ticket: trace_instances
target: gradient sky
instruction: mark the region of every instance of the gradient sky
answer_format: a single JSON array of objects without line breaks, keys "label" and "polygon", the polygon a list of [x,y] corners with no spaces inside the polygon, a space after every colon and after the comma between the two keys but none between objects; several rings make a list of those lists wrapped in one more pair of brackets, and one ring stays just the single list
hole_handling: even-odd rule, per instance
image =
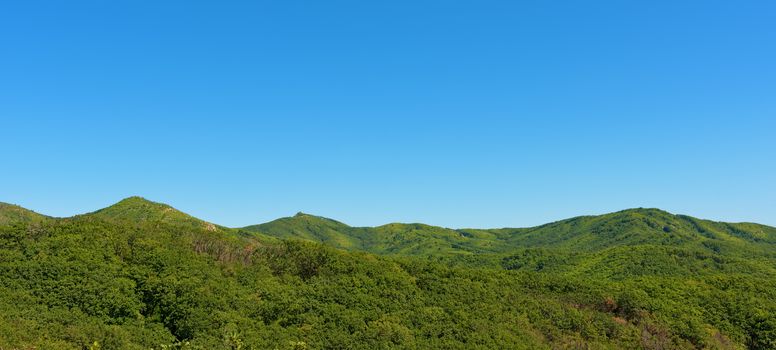
[{"label": "gradient sky", "polygon": [[198,217],[229,226],[251,225],[301,211],[330,217],[355,225],[376,225],[392,222],[422,222],[450,227],[529,226],[577,215],[602,213],[633,207],[653,207],[715,220],[776,223],[776,2],[772,1],[409,1],[6,1],[0,4],[0,201],[15,203],[48,215],[65,216],[96,210],[133,194],[167,203]]}]

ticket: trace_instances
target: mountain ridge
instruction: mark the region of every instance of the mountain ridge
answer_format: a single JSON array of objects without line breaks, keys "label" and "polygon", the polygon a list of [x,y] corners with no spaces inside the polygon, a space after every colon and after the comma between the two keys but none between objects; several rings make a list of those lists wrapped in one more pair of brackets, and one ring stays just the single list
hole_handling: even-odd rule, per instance
[{"label": "mountain ridge", "polygon": [[[707,220],[680,214],[675,214],[656,208],[633,208],[600,215],[583,215],[531,227],[490,229],[455,229],[418,223],[391,223],[378,226],[355,227],[333,219],[301,212],[260,224],[236,228],[229,228],[202,220],[180,211],[167,204],[152,201],[133,195],[105,208],[73,217],[143,224],[163,224],[228,233],[239,232],[244,235],[251,235],[261,239],[295,239],[325,244],[340,249],[371,252],[376,254],[442,256],[481,254],[499,254],[525,248],[548,248],[571,249],[592,252],[618,246],[652,245],[752,251],[763,251],[776,244],[776,228],[754,223],[731,223]],[[0,213],[0,220],[7,222],[57,220],[17,206],[7,206]]]},{"label": "mountain ridge", "polygon": [[87,213],[73,216],[73,218],[79,217],[86,218],[98,218],[102,220],[142,223],[161,223],[190,227],[203,228],[209,231],[221,231],[229,229],[192,216],[164,203],[152,201],[140,196],[132,196],[123,199],[109,206]]},{"label": "mountain ridge", "polygon": [[[772,226],[750,221],[727,221],[707,219],[702,219],[684,214],[675,214],[659,208],[635,207],[601,214],[585,214],[557,220],[533,226],[480,228],[472,227],[466,227],[454,228],[428,224],[420,222],[400,222],[396,221],[374,226],[352,226],[332,218],[300,211],[291,216],[274,219],[266,222],[239,227],[230,228],[240,229],[267,224],[281,219],[302,218],[300,217],[315,218],[354,228],[376,228],[394,225],[420,225],[457,231],[476,230],[486,230],[490,231],[505,230],[522,230],[539,228],[561,222],[578,219],[599,217],[624,213],[645,212],[657,212],[677,217],[683,217],[710,222],[740,225],[755,225],[764,227],[775,228]],[[0,213],[11,207],[39,216],[57,219],[96,215],[112,210],[132,205],[136,206],[141,205],[154,206],[181,214],[203,222],[208,222],[181,211],[166,203],[149,200],[142,196],[134,195],[122,199],[111,205],[92,211],[65,217],[56,217],[38,213],[31,209],[17,205],[0,201]],[[220,225],[222,227],[229,227]]]}]

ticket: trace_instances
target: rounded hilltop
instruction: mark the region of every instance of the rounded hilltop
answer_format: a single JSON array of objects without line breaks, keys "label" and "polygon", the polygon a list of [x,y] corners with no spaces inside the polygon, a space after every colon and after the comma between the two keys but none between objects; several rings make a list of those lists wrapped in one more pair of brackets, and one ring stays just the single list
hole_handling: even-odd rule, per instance
[{"label": "rounded hilltop", "polygon": [[197,228],[203,228],[210,231],[223,230],[224,228],[194,217],[178,210],[171,206],[166,204],[152,201],[140,196],[132,196],[123,199],[113,205],[82,216],[94,217],[107,220],[120,221],[128,221],[138,223],[159,222],[179,226],[187,226]]}]

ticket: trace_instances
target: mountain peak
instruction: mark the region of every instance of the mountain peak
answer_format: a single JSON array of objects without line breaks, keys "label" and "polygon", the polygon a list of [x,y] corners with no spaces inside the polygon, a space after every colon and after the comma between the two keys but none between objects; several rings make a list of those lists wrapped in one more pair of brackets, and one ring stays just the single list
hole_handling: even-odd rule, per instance
[{"label": "mountain peak", "polygon": [[198,219],[176,209],[169,205],[152,201],[139,196],[130,196],[110,206],[85,215],[108,220],[130,221],[139,223],[152,222],[158,222],[180,226],[186,226],[206,229],[214,232],[218,227],[211,223]]},{"label": "mountain peak", "polygon": [[322,216],[315,215],[306,213],[300,211],[291,217],[283,218],[277,220],[305,221],[313,223],[311,222],[317,222],[328,226],[332,225],[336,226],[349,227],[348,225],[333,219]]},{"label": "mountain peak", "polygon": [[156,206],[170,207],[169,205],[162,203],[152,201],[140,196],[131,196],[126,198],[125,198],[114,204],[108,207],[123,206],[135,206],[139,205]]},{"label": "mountain peak", "polygon": [[154,216],[169,212],[174,212],[186,215],[168,205],[151,201],[139,196],[134,196],[125,198],[114,204],[86,215],[97,215],[105,217],[113,218],[136,219],[145,218],[149,216]]},{"label": "mountain peak", "polygon": [[141,196],[140,196],[134,195],[136,196],[130,196],[123,199],[118,202],[135,201],[142,201],[151,202],[151,201]]},{"label": "mountain peak", "polygon": [[648,215],[668,215],[673,216],[674,214],[664,210],[657,208],[647,208],[640,207],[636,208],[632,208],[626,209],[613,213],[613,214],[620,213],[630,213]]}]

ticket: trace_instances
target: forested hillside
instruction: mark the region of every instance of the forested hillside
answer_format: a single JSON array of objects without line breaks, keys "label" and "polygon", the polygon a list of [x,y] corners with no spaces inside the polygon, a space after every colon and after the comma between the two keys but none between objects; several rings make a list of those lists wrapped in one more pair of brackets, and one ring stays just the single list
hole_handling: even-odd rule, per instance
[{"label": "forested hillside", "polygon": [[533,228],[515,229],[448,229],[419,224],[391,224],[374,228],[352,227],[334,220],[303,214],[241,229],[226,228],[197,219],[168,206],[133,197],[99,211],[70,218],[50,218],[13,205],[0,205],[0,349],[422,349],[559,349],[684,348],[737,349],[776,349],[776,229],[762,225],[717,223],[650,209],[635,209],[599,216],[579,217]]},{"label": "forested hillside", "polygon": [[597,216],[582,216],[531,228],[475,229],[450,229],[420,224],[403,224],[397,223],[376,227],[354,227],[326,218],[300,213],[293,217],[283,218],[268,223],[246,227],[242,230],[271,235],[278,238],[307,240],[349,250],[359,250],[382,254],[433,256],[445,254],[500,253],[511,251],[520,247],[540,247],[556,249],[572,249],[580,251],[595,251],[616,246],[659,245],[706,248],[734,253],[754,250],[760,253],[773,253],[776,246],[776,228],[748,223],[721,223],[673,214],[657,209],[630,209],[619,212]]},{"label": "forested hillside", "polygon": [[0,225],[7,225],[17,223],[33,223],[45,221],[50,218],[45,216],[24,208],[14,205],[0,202]]}]

